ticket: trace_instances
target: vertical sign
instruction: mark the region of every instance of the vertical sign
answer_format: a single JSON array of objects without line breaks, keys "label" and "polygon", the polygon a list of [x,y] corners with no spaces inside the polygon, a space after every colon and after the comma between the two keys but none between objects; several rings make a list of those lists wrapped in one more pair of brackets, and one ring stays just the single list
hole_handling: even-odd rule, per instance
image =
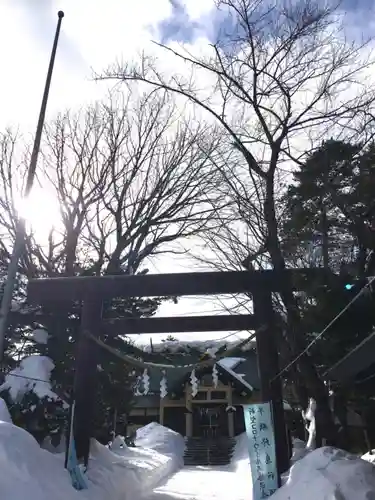
[{"label": "vertical sign", "polygon": [[276,458],[274,432],[270,402],[258,404],[243,405],[246,431],[248,442],[250,462],[253,486],[253,500],[261,500],[269,497],[278,489],[278,480]]}]

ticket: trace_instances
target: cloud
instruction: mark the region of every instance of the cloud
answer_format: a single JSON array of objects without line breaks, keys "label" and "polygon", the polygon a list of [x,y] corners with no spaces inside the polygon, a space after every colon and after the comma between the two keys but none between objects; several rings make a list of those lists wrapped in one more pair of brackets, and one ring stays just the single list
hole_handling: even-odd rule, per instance
[{"label": "cloud", "polygon": [[171,14],[167,19],[163,19],[158,25],[158,36],[162,43],[176,42],[193,43],[196,39],[204,37],[211,42],[216,42],[219,34],[225,32],[226,34],[233,29],[232,22],[228,14],[228,9],[224,7],[218,9],[215,5],[214,0],[169,0],[172,8]]},{"label": "cloud", "polygon": [[158,27],[162,43],[167,43],[170,41],[176,41],[191,42],[202,28],[199,22],[196,21],[191,18],[184,4],[179,0],[169,0],[172,8],[171,15],[166,19],[159,22]]},{"label": "cloud", "polygon": [[343,14],[343,20],[348,34],[358,39],[365,37],[373,37],[373,33],[375,24],[374,20],[375,6],[373,0],[344,0],[340,6],[341,13]]},{"label": "cloud", "polygon": [[65,16],[63,22],[48,106],[48,116],[53,116],[59,110],[78,107],[101,97],[106,93],[109,84],[97,84],[91,81],[92,70],[100,71],[118,58],[132,58],[142,48],[147,49],[151,43],[150,28],[170,16],[172,9],[169,0],[152,0],[145,9],[144,3],[130,0],[83,0],[66,2],[62,0],[47,0],[32,2],[28,0],[1,0],[0,5],[0,42],[3,49],[0,53],[0,63],[3,75],[0,84],[0,129],[10,124],[15,126],[19,124],[25,129],[33,132],[36,124],[51,50],[57,22],[57,10],[64,10]]}]

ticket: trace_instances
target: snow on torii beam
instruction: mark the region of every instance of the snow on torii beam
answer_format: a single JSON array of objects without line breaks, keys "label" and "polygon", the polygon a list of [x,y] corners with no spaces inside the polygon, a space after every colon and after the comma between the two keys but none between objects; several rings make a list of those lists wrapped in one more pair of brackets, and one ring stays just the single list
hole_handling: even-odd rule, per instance
[{"label": "snow on torii beam", "polygon": [[146,297],[169,296],[212,295],[255,292],[261,288],[269,291],[278,292],[282,290],[286,282],[291,282],[295,290],[304,290],[315,279],[321,279],[324,272],[322,269],[290,269],[282,271],[267,270],[257,271],[208,272],[169,274],[122,275],[91,277],[72,277],[50,278],[30,280],[28,287],[28,302],[36,304],[59,300],[81,300],[90,295],[104,299],[116,297]]}]

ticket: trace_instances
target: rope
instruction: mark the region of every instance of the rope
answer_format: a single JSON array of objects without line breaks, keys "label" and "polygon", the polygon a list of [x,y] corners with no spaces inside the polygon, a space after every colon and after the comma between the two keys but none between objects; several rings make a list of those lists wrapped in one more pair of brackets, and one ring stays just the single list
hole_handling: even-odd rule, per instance
[{"label": "rope", "polygon": [[[88,333],[84,333],[85,336],[96,343],[96,344],[105,349],[112,354],[120,358],[128,364],[141,368],[147,368],[152,367],[156,368],[171,369],[196,367],[204,365],[208,366],[213,365],[219,360],[225,357],[236,349],[245,345],[264,329],[263,327],[236,346],[223,354],[214,359],[205,361],[198,362],[197,364],[179,365],[167,365],[140,361],[122,353],[116,349],[109,346],[100,340]],[[38,378],[8,372],[3,375],[7,378],[9,376],[42,383],[49,384],[51,382]]]},{"label": "rope", "polygon": [[326,332],[350,307],[375,280],[375,276],[373,276],[361,289],[355,296],[326,326],[307,346],[303,351],[299,354],[286,366],[270,381],[272,382],[278,378],[297,362],[300,358],[308,352],[311,348]]},{"label": "rope", "polygon": [[185,365],[176,365],[147,362],[135,359],[122,353],[116,349],[108,345],[88,332],[83,332],[84,335],[99,346],[121,359],[132,366],[139,368],[145,369],[149,368],[170,369],[193,368],[214,366],[219,360],[229,356],[229,355],[248,343],[267,327],[262,326],[253,334],[235,346],[219,355],[215,358]]}]

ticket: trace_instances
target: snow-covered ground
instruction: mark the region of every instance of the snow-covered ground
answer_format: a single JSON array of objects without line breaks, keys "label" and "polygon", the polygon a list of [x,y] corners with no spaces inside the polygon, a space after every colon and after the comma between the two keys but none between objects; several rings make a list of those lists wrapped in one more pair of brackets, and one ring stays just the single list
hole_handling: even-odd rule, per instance
[{"label": "snow-covered ground", "polygon": [[50,452],[41,448],[30,434],[12,424],[5,403],[0,398],[0,467],[2,472],[0,476],[0,498],[6,500],[86,500],[137,500],[148,495],[158,483],[182,467],[183,462],[184,440],[180,435],[155,423],[141,429],[136,442],[144,447],[128,448],[120,437],[115,440],[111,449],[94,441],[91,447],[90,467],[87,473],[89,490],[77,491],[72,488],[69,475],[64,468],[64,454]]},{"label": "snow-covered ground", "polygon": [[153,493],[148,496],[146,500],[177,500],[181,499],[192,500],[222,500],[229,498],[232,500],[251,500],[252,496],[251,483],[250,475],[239,475],[234,472],[224,468],[196,467],[194,468],[190,467],[183,469],[160,486],[154,489]]},{"label": "snow-covered ground", "polygon": [[147,500],[206,500],[210,499],[217,500],[223,500],[229,498],[232,500],[252,500],[252,484],[246,434],[237,437],[237,444],[233,457],[232,464],[228,466],[214,467],[200,466],[202,467],[186,467],[167,479],[160,485],[154,489],[152,493],[147,497]]},{"label": "snow-covered ground", "polygon": [[[183,467],[184,440],[180,435],[156,423],[147,425],[137,432],[136,448],[127,448],[122,437],[117,437],[112,444],[111,449],[96,442],[92,444],[88,481],[89,489],[78,492],[72,488],[69,475],[64,469],[64,454],[53,453],[41,448],[29,433],[13,425],[4,402],[0,398],[0,499],[12,500],[135,500],[227,500],[252,500],[252,486],[246,436],[239,435],[232,463],[225,467]],[[275,500],[365,500],[375,499],[375,468],[373,464],[340,450],[327,447],[301,454],[303,444],[298,442],[299,452],[295,454],[295,461],[286,480],[286,484],[271,497]]]}]

